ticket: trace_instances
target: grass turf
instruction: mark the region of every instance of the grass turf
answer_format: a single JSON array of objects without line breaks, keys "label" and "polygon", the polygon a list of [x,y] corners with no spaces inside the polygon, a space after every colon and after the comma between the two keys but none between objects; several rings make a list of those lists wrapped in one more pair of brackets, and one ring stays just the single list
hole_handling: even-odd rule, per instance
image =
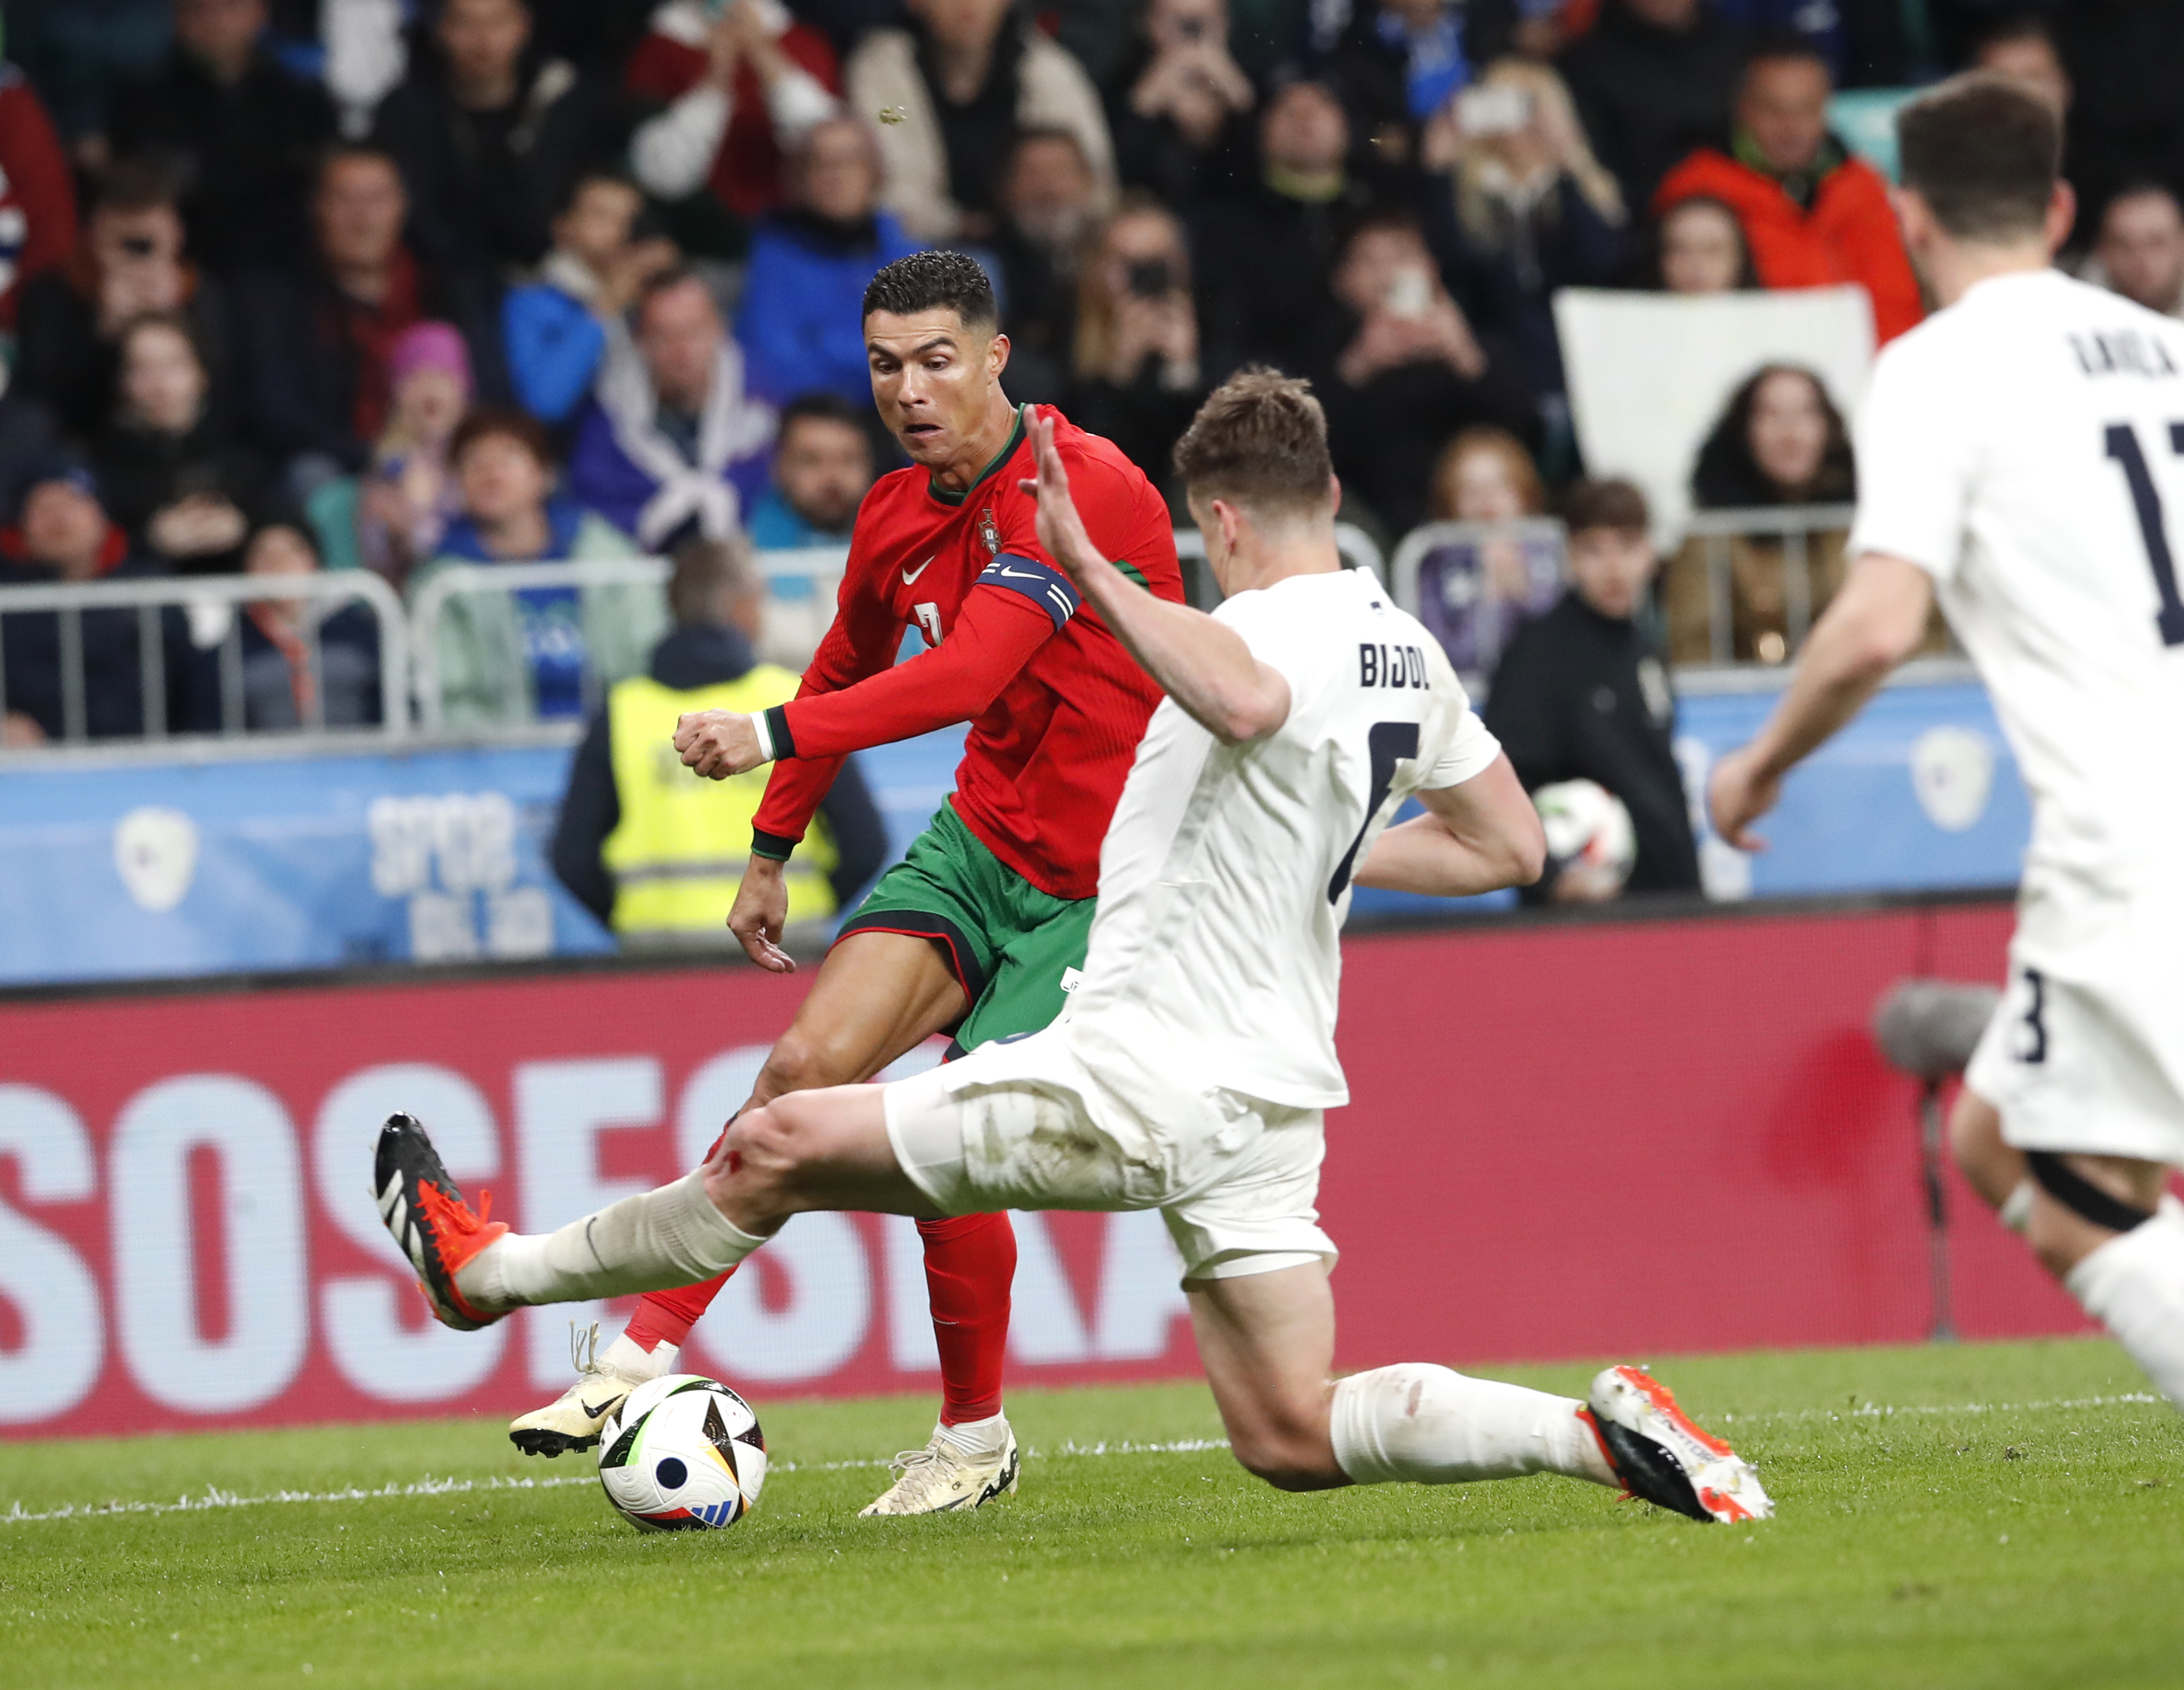
[{"label": "grass turf", "polygon": [[[1011,1413],[1031,1456],[1020,1495],[974,1514],[883,1522],[853,1518],[885,1475],[854,1462],[915,1440],[930,1406],[915,1400],[760,1405],[777,1463],[759,1511],[733,1531],[642,1537],[616,1520],[589,1483],[29,1520],[5,1516],[119,1499],[366,1489],[423,1478],[582,1478],[587,1464],[526,1462],[478,1421],[0,1447],[0,1682],[10,1686],[218,1684],[468,1685],[1100,1686],[1569,1685],[2174,1686],[2184,1674],[2184,1425],[2109,1345],[2075,1342],[1717,1356],[1662,1365],[1687,1405],[1761,1464],[1780,1514],[1758,1527],[1704,1528],[1554,1477],[1434,1490],[1403,1486],[1285,1498],[1247,1478],[1222,1449],[1117,1452],[1114,1445],[1217,1439],[1218,1421],[1198,1385],[1019,1393]],[[1493,1370],[1546,1388],[1581,1392],[1586,1368]]]}]

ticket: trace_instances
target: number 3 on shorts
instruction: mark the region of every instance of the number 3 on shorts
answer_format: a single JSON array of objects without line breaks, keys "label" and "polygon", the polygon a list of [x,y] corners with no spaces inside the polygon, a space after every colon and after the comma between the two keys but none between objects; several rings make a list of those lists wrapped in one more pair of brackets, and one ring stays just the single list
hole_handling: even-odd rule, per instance
[{"label": "number 3 on shorts", "polygon": [[2043,1064],[2048,1058],[2048,1036],[2045,1021],[2046,996],[2044,974],[2037,969],[2027,968],[2021,970],[2029,992],[2029,1002],[2021,1021],[2025,1036],[2016,1052],[2017,1059],[2028,1065]]}]

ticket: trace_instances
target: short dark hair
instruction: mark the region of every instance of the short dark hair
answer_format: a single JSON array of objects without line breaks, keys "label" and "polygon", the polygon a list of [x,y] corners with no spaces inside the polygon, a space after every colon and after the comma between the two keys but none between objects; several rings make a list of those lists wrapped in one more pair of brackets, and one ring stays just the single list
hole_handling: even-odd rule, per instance
[{"label": "short dark hair", "polygon": [[1210,394],[1173,449],[1173,464],[1190,494],[1280,516],[1312,515],[1328,505],[1333,469],[1328,445],[1326,416],[1308,382],[1260,365],[1242,368]]},{"label": "short dark hair", "polygon": [[811,390],[795,396],[780,411],[776,438],[784,440],[794,424],[807,421],[835,423],[853,428],[862,433],[866,432],[866,413],[838,393],[825,390]]},{"label": "short dark hair", "polygon": [[1777,29],[1763,32],[1748,46],[1744,56],[1742,75],[1747,78],[1753,69],[1762,64],[1806,62],[1818,65],[1828,77],[1831,86],[1834,81],[1833,68],[1827,56],[1813,38],[1791,30]]},{"label": "short dark hair", "polygon": [[543,467],[554,469],[556,460],[550,438],[543,424],[527,412],[510,407],[481,406],[471,410],[458,424],[448,443],[448,463],[458,466],[469,449],[484,438],[497,437],[509,438],[525,448]]},{"label": "short dark hair", "polygon": [[2050,107],[2017,84],[1992,73],[1975,72],[1953,78],[1903,106],[1896,117],[1903,184],[1919,195],[1945,231],[1958,238],[1974,241],[2020,238],[2042,230],[2060,167],[2061,124]]},{"label": "short dark hair", "polygon": [[642,205],[644,195],[642,189],[627,172],[604,165],[594,165],[581,170],[573,178],[554,206],[556,216],[566,215],[571,212],[586,192],[595,187],[606,187],[621,190],[637,197]]},{"label": "short dark hair", "polygon": [[878,311],[901,316],[941,309],[955,310],[963,326],[991,328],[999,323],[998,308],[991,282],[977,260],[962,253],[948,250],[929,250],[905,256],[884,266],[874,275],[864,293],[861,314],[866,318]]},{"label": "short dark hair", "polygon": [[1591,530],[1610,529],[1624,533],[1649,531],[1651,525],[1650,510],[1645,494],[1633,482],[1618,477],[1580,479],[1569,488],[1563,499],[1563,520],[1571,537]]},{"label": "short dark hair", "polygon": [[709,298],[712,297],[710,288],[696,270],[686,263],[677,262],[664,268],[650,276],[641,283],[631,308],[631,322],[640,326],[651,304],[662,294],[694,282],[705,288]]},{"label": "short dark hair", "polygon": [[124,157],[99,170],[93,180],[92,213],[134,213],[177,206],[178,188],[171,173],[155,161]]},{"label": "short dark hair", "polygon": [[2056,51],[2055,34],[2047,20],[2036,13],[2020,11],[2003,14],[1979,36],[1975,52],[1982,52],[1992,47],[2035,40]]},{"label": "short dark hair", "polygon": [[362,162],[382,166],[396,176],[398,182],[402,182],[400,168],[392,153],[384,148],[363,142],[336,142],[320,153],[314,180],[314,188],[323,188],[326,179],[336,168],[346,163]]},{"label": "short dark hair", "polygon": [[758,591],[760,583],[748,538],[739,533],[721,538],[692,537],[677,544],[671,552],[671,572],[667,588],[667,600],[674,623],[682,627],[707,627],[716,623],[716,607],[722,592],[732,589],[739,596]]}]

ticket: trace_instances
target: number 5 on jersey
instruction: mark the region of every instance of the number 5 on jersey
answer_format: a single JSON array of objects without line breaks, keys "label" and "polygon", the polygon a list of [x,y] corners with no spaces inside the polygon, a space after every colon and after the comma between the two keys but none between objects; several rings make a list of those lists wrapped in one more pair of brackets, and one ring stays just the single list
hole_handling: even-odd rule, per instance
[{"label": "number 5 on jersey", "polygon": [[[2164,646],[2184,646],[2184,599],[2180,596],[2173,557],[2168,540],[2161,499],[2135,429],[2127,423],[2109,424],[2104,435],[2106,455],[2119,464],[2126,480],[2153,577],[2159,600],[2157,625]],[[2184,422],[2167,426],[2171,452],[2184,457]]]}]

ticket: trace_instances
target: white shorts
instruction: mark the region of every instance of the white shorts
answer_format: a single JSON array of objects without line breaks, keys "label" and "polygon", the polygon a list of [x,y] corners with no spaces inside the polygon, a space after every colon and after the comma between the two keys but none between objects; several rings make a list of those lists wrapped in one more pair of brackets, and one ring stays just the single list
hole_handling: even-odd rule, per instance
[{"label": "white shorts", "polygon": [[1323,1259],[1331,1269],[1339,1252],[1319,1225],[1315,1203],[1324,1145],[1323,1113],[1268,1103],[1217,1089],[1192,1090],[1123,1068],[1094,1070],[1057,1027],[1025,1038],[988,1045],[956,1061],[885,1088],[888,1135],[902,1169],[944,1212],[952,1214],[1009,1209],[1161,1210],[1184,1263],[1185,1280],[1243,1276]]},{"label": "white shorts", "polygon": [[1966,1085],[1999,1111],[2004,1141],[2021,1149],[2127,1157],[2184,1167],[2184,900],[2165,890],[2143,896],[2096,897],[2077,888],[2051,893],[2029,884],[2011,951],[2009,985],[1966,1071]]}]

